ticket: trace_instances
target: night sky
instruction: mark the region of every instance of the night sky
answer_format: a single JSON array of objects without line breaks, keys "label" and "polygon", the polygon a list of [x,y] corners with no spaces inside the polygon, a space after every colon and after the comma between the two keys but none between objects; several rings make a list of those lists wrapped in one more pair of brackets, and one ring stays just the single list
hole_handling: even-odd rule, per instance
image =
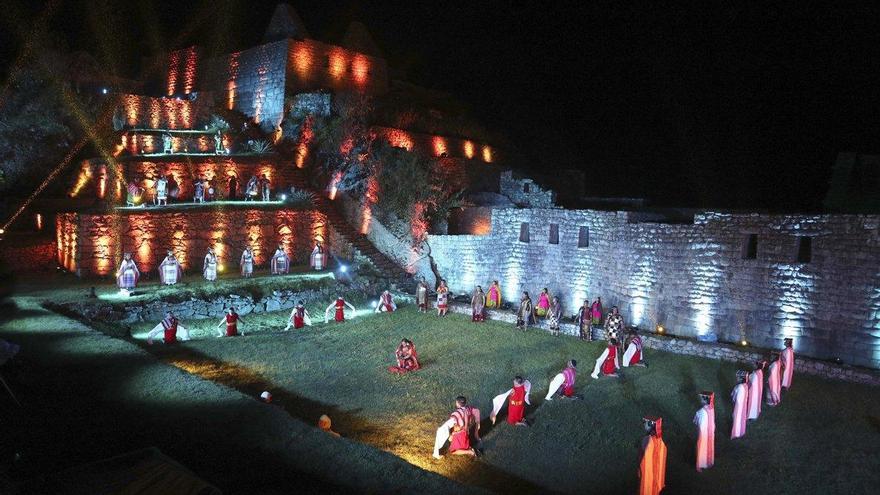
[{"label": "night sky", "polygon": [[[653,204],[784,211],[811,211],[819,209],[837,151],[880,152],[878,77],[880,73],[880,7],[851,9],[713,7],[700,10],[574,4],[564,8],[541,8],[534,2],[412,2],[324,1],[293,3],[314,38],[338,43],[351,19],[363,21],[392,66],[403,71],[410,82],[451,92],[469,104],[480,121],[512,138],[536,173],[552,173],[555,168],[578,168],[588,173],[588,194],[650,198]],[[61,2],[49,25],[70,49],[88,49],[122,75],[134,76],[141,54],[198,43],[210,51],[227,52],[259,43],[276,3],[217,0],[190,3],[91,1]],[[4,5],[5,34],[0,34],[0,55],[4,68],[22,45],[8,24],[31,26],[41,5]]]}]

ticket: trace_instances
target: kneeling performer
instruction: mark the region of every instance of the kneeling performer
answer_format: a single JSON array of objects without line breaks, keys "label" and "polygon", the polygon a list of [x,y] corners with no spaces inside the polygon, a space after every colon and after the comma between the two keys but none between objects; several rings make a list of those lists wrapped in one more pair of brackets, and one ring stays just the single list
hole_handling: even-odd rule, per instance
[{"label": "kneeling performer", "polygon": [[584,397],[574,394],[574,387],[576,376],[576,360],[573,359],[568,362],[567,367],[555,376],[551,381],[549,389],[545,400],[550,401],[556,395],[565,398],[581,399]]},{"label": "kneeling performer", "polygon": [[440,450],[448,439],[450,443],[448,453],[455,455],[465,455],[476,456],[477,452],[471,445],[471,429],[478,446],[481,441],[479,435],[480,414],[479,410],[467,404],[467,399],[463,396],[458,396],[455,402],[456,408],[452,413],[447,421],[437,429],[433,454],[434,459],[441,459]]},{"label": "kneeling performer", "polygon": [[528,380],[524,380],[521,376],[516,376],[513,381],[513,388],[497,396],[493,400],[493,409],[490,415],[490,420],[494,426],[498,414],[507,402],[508,406],[508,411],[507,422],[512,425],[517,426],[529,426],[524,417],[525,405],[530,405],[529,396],[531,384]]}]

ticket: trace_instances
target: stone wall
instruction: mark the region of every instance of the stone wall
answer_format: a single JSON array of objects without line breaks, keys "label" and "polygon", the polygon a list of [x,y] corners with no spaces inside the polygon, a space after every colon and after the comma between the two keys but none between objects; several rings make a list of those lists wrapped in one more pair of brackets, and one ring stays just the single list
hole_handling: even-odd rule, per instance
[{"label": "stone wall", "polygon": [[[506,300],[516,301],[524,289],[536,294],[544,286],[560,296],[569,314],[586,298],[601,296],[606,307],[619,305],[628,323],[649,329],[660,323],[677,335],[701,340],[746,341],[761,347],[780,348],[783,337],[794,337],[797,352],[822,359],[839,358],[847,363],[880,368],[880,291],[880,240],[878,216],[836,215],[793,216],[702,212],[696,215],[693,224],[634,223],[631,213],[553,209],[493,209],[490,235],[429,236],[432,253],[441,273],[455,292],[470,292],[475,285],[500,280]],[[550,243],[551,229],[556,229],[557,244]],[[755,243],[749,253],[750,235]]]},{"label": "stone wall", "polygon": [[306,265],[315,239],[328,240],[326,218],[318,211],[211,209],[183,211],[159,210],[139,212],[126,211],[113,214],[85,214],[67,213],[59,215],[57,224],[58,260],[68,270],[82,276],[105,276],[114,274],[124,252],[131,252],[144,276],[150,278],[156,276],[156,269],[168,249],[172,249],[187,272],[199,274],[208,246],[214,247],[220,263],[228,270],[237,270],[240,256],[245,245],[250,245],[254,253],[257,269],[265,269],[277,245],[283,243],[294,264]]},{"label": "stone wall", "polygon": [[[154,97],[130,94],[121,95],[121,106],[117,109],[117,113],[124,125],[133,128],[160,129],[185,129],[200,128],[209,122],[214,102],[213,94],[208,93],[201,93],[189,97]],[[161,138],[157,144],[161,148]]]},{"label": "stone wall", "polygon": [[440,157],[444,155],[448,157],[465,159],[486,163],[492,163],[501,161],[498,150],[488,144],[460,138],[427,134],[389,127],[373,126],[370,130],[395,147],[403,148],[412,151],[416,151],[426,156]]},{"label": "stone wall", "polygon": [[242,198],[247,181],[254,175],[259,177],[265,174],[270,181],[273,193],[291,187],[290,178],[279,172],[280,167],[275,162],[268,160],[243,161],[217,157],[209,160],[198,158],[186,162],[148,161],[131,161],[124,164],[124,172],[126,177],[134,180],[147,191],[148,201],[152,203],[156,179],[163,174],[175,180],[180,190],[179,197],[181,201],[191,201],[194,193],[194,178],[200,176],[206,178],[216,190],[220,198],[227,198],[229,194],[229,178],[235,175],[237,182],[237,197]]},{"label": "stone wall", "polygon": [[383,94],[388,91],[389,83],[387,64],[384,59],[367,55],[337,46],[323,43],[312,39],[296,40],[290,39],[287,49],[287,87],[290,93],[297,93],[325,89],[335,92],[346,91],[354,91],[372,94]]},{"label": "stone wall", "polygon": [[551,208],[555,206],[555,193],[550,190],[545,190],[539,187],[532,179],[516,177],[512,171],[509,170],[501,173],[500,182],[500,194],[508,197],[516,206],[531,208]]},{"label": "stone wall", "polygon": [[15,233],[6,233],[0,240],[0,257],[3,261],[3,269],[19,273],[25,273],[54,272],[58,264],[56,260],[57,256],[56,243],[52,238],[41,233]]}]

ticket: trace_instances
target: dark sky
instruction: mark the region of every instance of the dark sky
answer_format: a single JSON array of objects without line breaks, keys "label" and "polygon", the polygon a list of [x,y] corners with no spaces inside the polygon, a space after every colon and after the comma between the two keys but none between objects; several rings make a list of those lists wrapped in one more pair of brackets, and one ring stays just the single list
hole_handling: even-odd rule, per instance
[{"label": "dark sky", "polygon": [[[315,39],[339,41],[351,19],[365,23],[392,66],[405,70],[411,82],[451,92],[470,104],[481,121],[511,137],[539,173],[552,174],[555,167],[583,169],[588,175],[591,195],[647,196],[656,204],[736,208],[810,211],[820,207],[834,158],[838,151],[880,152],[880,89],[880,8],[797,8],[714,6],[703,10],[590,5],[596,2],[565,2],[569,7],[540,7],[537,2],[387,2],[353,1],[292,2]],[[142,53],[195,43],[225,52],[257,44],[276,3],[229,0],[180,3],[96,1],[61,2],[50,23],[70,48],[86,48],[126,73]],[[30,27],[41,6],[23,3],[4,9],[7,24],[15,17]],[[7,32],[0,40],[0,54],[5,62],[20,48],[20,41]]]}]

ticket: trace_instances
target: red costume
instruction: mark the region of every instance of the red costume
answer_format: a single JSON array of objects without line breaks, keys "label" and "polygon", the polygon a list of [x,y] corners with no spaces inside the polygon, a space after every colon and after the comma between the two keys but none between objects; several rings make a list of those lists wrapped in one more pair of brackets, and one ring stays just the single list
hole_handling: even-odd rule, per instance
[{"label": "red costume", "polygon": [[513,391],[508,398],[508,413],[507,420],[509,424],[514,425],[521,422],[524,417],[525,405],[524,401],[526,394],[525,385],[513,386]]},{"label": "red costume", "polygon": [[225,316],[226,320],[226,336],[229,337],[238,335],[237,328],[237,322],[239,318],[238,313],[228,314]]},{"label": "red costume", "polygon": [[380,302],[385,312],[392,312],[396,309],[396,305],[394,304],[392,295],[389,293],[383,293],[380,298]]},{"label": "red costume", "polygon": [[473,408],[467,405],[457,409],[451,414],[451,418],[455,422],[451,436],[449,451],[451,453],[460,450],[467,450],[471,448],[470,441],[471,420],[473,416]]},{"label": "red costume", "polygon": [[613,345],[609,344],[608,348],[608,354],[605,359],[601,367],[601,371],[604,375],[615,374],[616,372],[616,357],[617,347]]},{"label": "red costume", "polygon": [[574,387],[576,375],[576,369],[572,367],[566,367],[562,372],[564,377],[563,390],[563,395],[567,397],[573,396],[574,392]]},{"label": "red costume", "polygon": [[161,323],[164,329],[164,342],[168,344],[177,342],[176,333],[177,335],[178,320],[173,317],[163,319]]},{"label": "red costume", "polygon": [[305,327],[305,307],[301,307],[297,306],[295,310],[293,317],[293,328],[298,329]]},{"label": "red costume", "polygon": [[395,355],[397,362],[397,366],[390,366],[389,371],[402,374],[420,369],[420,365],[418,359],[418,355],[414,344],[402,342],[395,351]]},{"label": "red costume", "polygon": [[345,320],[344,312],[345,304],[343,298],[338,298],[335,304],[335,322],[344,322]]}]

